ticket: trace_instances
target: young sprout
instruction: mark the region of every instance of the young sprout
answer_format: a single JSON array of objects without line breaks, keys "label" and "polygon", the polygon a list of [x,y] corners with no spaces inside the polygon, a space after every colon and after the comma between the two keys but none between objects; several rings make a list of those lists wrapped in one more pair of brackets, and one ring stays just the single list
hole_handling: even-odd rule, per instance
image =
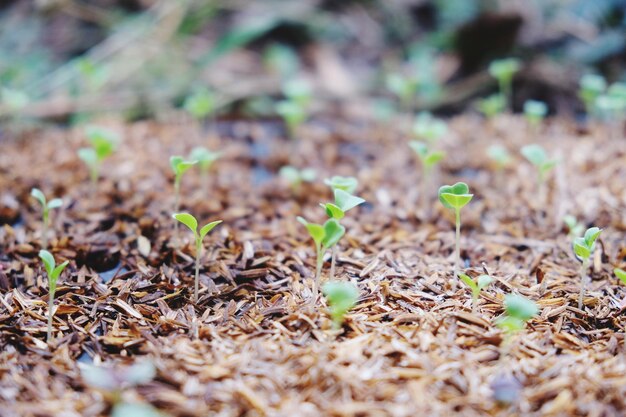
[{"label": "young sprout", "polygon": [[507,150],[504,146],[498,145],[490,145],[487,150],[487,154],[495,163],[497,169],[502,170],[511,163],[512,158]]},{"label": "young sprout", "polygon": [[463,273],[460,273],[459,276],[462,281],[471,289],[472,293],[472,312],[475,312],[477,307],[479,297],[482,290],[488,286],[493,282],[493,278],[488,275],[484,274],[480,275],[475,281],[467,275]]},{"label": "young sprout", "polygon": [[514,75],[519,71],[521,64],[519,60],[514,58],[506,58],[508,59],[494,60],[489,66],[489,72],[491,76],[495,78],[498,82],[500,93],[503,96],[507,103],[512,99],[512,83]]},{"label": "young sprout", "polygon": [[221,156],[221,152],[214,152],[207,149],[203,147],[194,147],[190,153],[189,158],[192,161],[197,161],[199,167],[201,172],[201,189],[206,192],[208,179],[208,174],[213,165]]},{"label": "young sprout", "polygon": [[49,214],[50,209],[58,208],[62,206],[63,203],[61,199],[57,198],[53,199],[48,202],[45,196],[42,191],[37,188],[33,188],[31,191],[31,196],[35,198],[42,206],[42,217],[43,221],[42,238],[42,248],[45,249],[47,248],[48,236],[48,232],[50,223]]},{"label": "young sprout", "polygon": [[284,166],[279,170],[279,175],[287,181],[290,185],[294,193],[298,192],[302,183],[305,182],[310,182],[314,181],[317,175],[315,170],[310,168],[305,168],[300,170],[292,166]]},{"label": "young sprout", "polygon": [[113,132],[96,126],[91,126],[87,128],[87,136],[92,147],[86,148],[82,148],[78,150],[78,156],[86,164],[90,171],[90,178],[93,185],[94,189],[98,179],[102,161],[112,154],[118,147],[120,140],[119,136]]},{"label": "young sprout", "polygon": [[576,218],[572,215],[564,215],[563,221],[568,229],[568,236],[573,238],[580,235],[584,232],[584,225],[578,222]]},{"label": "young sprout", "polygon": [[347,282],[328,282],[323,287],[322,291],[326,298],[330,307],[330,314],[333,322],[333,326],[336,330],[340,329],[345,319],[346,313],[355,306],[359,296],[359,292],[357,287],[351,283]]},{"label": "young sprout", "polygon": [[544,102],[533,100],[527,100],[524,104],[524,113],[527,120],[529,124],[535,128],[539,126],[545,117],[548,110],[547,106]]},{"label": "young sprout", "polygon": [[188,227],[194,235],[195,241],[195,258],[196,256],[195,265],[194,303],[198,303],[199,285],[199,276],[200,260],[203,248],[202,243],[205,236],[214,228],[222,222],[222,220],[214,221],[205,225],[198,231],[198,223],[195,217],[187,213],[176,213],[172,215],[174,219]]},{"label": "young sprout", "polygon": [[417,117],[413,126],[413,133],[417,139],[426,141],[431,143],[436,141],[442,137],[447,133],[447,124],[442,120],[436,118],[427,112],[422,112]]},{"label": "young sprout", "polygon": [[422,163],[424,169],[423,173],[424,177],[428,177],[434,166],[439,162],[445,157],[445,152],[441,151],[431,150],[425,143],[414,140],[409,143],[409,145],[417,155]]},{"label": "young sprout", "polygon": [[324,180],[324,183],[332,189],[341,189],[346,192],[352,194],[356,189],[358,185],[358,180],[354,177],[333,176],[332,178]]},{"label": "young sprout", "polygon": [[282,117],[287,129],[288,134],[292,138],[294,137],[299,127],[307,118],[307,111],[303,106],[295,101],[283,100],[276,103],[275,109],[277,114]]},{"label": "young sprout", "polygon": [[510,294],[505,297],[504,306],[505,304],[505,315],[497,320],[496,325],[502,329],[506,333],[505,343],[509,341],[512,335],[524,329],[525,323],[538,313],[538,308],[534,302],[517,294]]},{"label": "young sprout", "polygon": [[523,156],[537,168],[538,172],[538,183],[540,186],[545,182],[546,174],[556,166],[557,161],[554,159],[550,159],[544,149],[539,144],[532,144],[522,147],[521,152]]},{"label": "young sprout", "polygon": [[56,290],[58,278],[69,262],[67,260],[57,266],[51,253],[46,250],[39,250],[39,256],[43,263],[48,277],[49,291],[48,325],[47,330],[47,340],[50,341],[52,337],[52,324],[54,309],[54,298]]},{"label": "young sprout", "polygon": [[413,107],[414,102],[417,92],[418,84],[416,80],[408,77],[406,77],[399,73],[389,73],[386,78],[385,81],[387,89],[399,99],[401,105],[406,111]]},{"label": "young sprout", "polygon": [[595,111],[596,99],[606,90],[607,86],[606,80],[602,76],[595,74],[585,74],[580,81],[579,97],[583,101],[588,115],[594,115]]},{"label": "young sprout", "polygon": [[214,112],[216,105],[216,100],[214,95],[205,88],[201,88],[186,98],[183,105],[184,109],[194,117],[197,121],[204,121]]},{"label": "young sprout", "polygon": [[597,227],[592,227],[587,230],[582,237],[578,237],[573,240],[573,249],[576,256],[582,263],[580,273],[581,277],[580,290],[578,302],[578,308],[582,310],[583,306],[584,293],[587,276],[586,272],[589,265],[591,255],[595,247],[595,242],[599,236],[602,230]]},{"label": "young sprout", "polygon": [[493,94],[484,99],[480,99],[477,103],[477,108],[486,118],[490,119],[499,114],[503,112],[506,106],[506,102],[504,96],[501,94]]},{"label": "young sprout", "polygon": [[467,184],[462,182],[459,182],[451,186],[447,185],[440,187],[438,194],[440,202],[447,208],[455,210],[455,222],[456,226],[455,243],[455,255],[454,270],[455,286],[458,275],[458,269],[460,261],[460,230],[461,222],[460,213],[461,209],[471,201],[474,195],[469,193],[469,188]]},{"label": "young sprout", "polygon": [[324,255],[328,249],[334,247],[345,233],[345,227],[340,224],[336,219],[332,218],[328,220],[322,225],[308,222],[308,221],[301,217],[297,217],[298,221],[307,228],[307,230],[314,241],[316,250],[316,272],[313,289],[313,295],[311,301],[313,304],[317,300],[319,289],[319,285]]},{"label": "young sprout", "polygon": [[624,284],[626,284],[626,270],[624,270],[620,268],[615,268],[614,271],[615,276]]},{"label": "young sprout", "polygon": [[365,202],[365,200],[357,196],[355,196],[337,187],[334,191],[334,203],[319,204],[323,208],[324,208],[329,218],[340,220],[344,217],[346,212],[359,205]]}]

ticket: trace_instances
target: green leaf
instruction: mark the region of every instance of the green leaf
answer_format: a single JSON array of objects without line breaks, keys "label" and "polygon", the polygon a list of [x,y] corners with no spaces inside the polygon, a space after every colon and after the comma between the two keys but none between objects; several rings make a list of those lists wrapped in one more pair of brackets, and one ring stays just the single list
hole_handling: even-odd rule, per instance
[{"label": "green leaf", "polygon": [[205,171],[209,169],[213,164],[216,161],[221,157],[221,152],[213,152],[203,147],[195,147],[190,153],[189,158],[193,161],[197,161],[201,170]]},{"label": "green leaf", "polygon": [[180,156],[171,156],[170,159],[170,164],[173,171],[176,176],[179,177],[192,167],[198,162],[196,161],[190,161],[184,160],[184,158]]},{"label": "green leaf", "polygon": [[318,224],[310,223],[303,218],[298,215],[297,220],[307,228],[307,230],[317,246],[321,245],[325,235],[324,226]]},{"label": "green leaf", "polygon": [[197,228],[198,224],[196,218],[192,215],[188,213],[176,213],[172,215],[172,217],[189,228],[195,236],[198,236]]},{"label": "green leaf", "polygon": [[331,317],[336,328],[339,328],[343,322],[346,313],[355,306],[359,296],[358,288],[349,282],[328,282],[323,286],[322,291],[328,301],[331,312]]},{"label": "green leaf", "polygon": [[446,208],[460,209],[469,203],[473,199],[473,194],[456,194],[443,192],[439,194],[440,200]]},{"label": "green leaf", "polygon": [[496,325],[506,332],[509,333],[514,333],[523,329],[525,321],[521,320],[518,318],[510,316],[505,316],[500,318],[496,321]]},{"label": "green leaf", "polygon": [[463,273],[459,273],[459,277],[472,291],[473,292],[477,292],[479,289],[475,282],[467,275]]},{"label": "green leaf", "polygon": [[584,235],[584,240],[586,243],[587,247],[591,250],[592,250],[596,240],[599,236],[602,231],[603,230],[597,227],[592,227],[588,229],[587,230]]},{"label": "green leaf", "polygon": [[519,71],[521,66],[521,62],[517,59],[513,58],[507,58],[503,59],[497,60],[492,61],[490,65],[488,70],[491,76],[495,78],[501,82],[508,82],[512,79],[514,74]]},{"label": "green leaf", "polygon": [[324,233],[324,237],[322,241],[322,245],[326,248],[330,248],[334,246],[341,238],[345,233],[345,228],[335,219],[330,219],[325,222],[323,227]]},{"label": "green leaf", "polygon": [[52,273],[52,277],[55,282],[59,279],[58,278],[62,272],[69,263],[68,259],[55,268],[54,269]]},{"label": "green leaf", "polygon": [[344,212],[346,212],[359,205],[365,202],[365,200],[359,197],[353,195],[339,188],[334,190],[335,204],[338,207]]},{"label": "green leaf", "polygon": [[622,283],[626,284],[626,271],[622,269],[618,268],[615,268],[614,271],[615,276],[622,281]]},{"label": "green leaf", "polygon": [[420,159],[423,160],[426,156],[428,153],[428,146],[424,143],[419,141],[413,140],[409,142],[409,145],[413,151],[417,154]]},{"label": "green leaf", "polygon": [[97,166],[98,162],[98,157],[95,150],[92,148],[82,148],[77,151],[77,153],[78,157],[88,166],[91,168]]},{"label": "green leaf", "polygon": [[330,186],[333,191],[336,189],[340,189],[348,193],[352,194],[356,189],[358,185],[358,180],[354,177],[333,176],[333,177],[329,179],[325,179],[324,182],[326,185]]},{"label": "green leaf", "polygon": [[119,136],[115,133],[107,129],[96,126],[87,126],[86,133],[88,138],[95,152],[97,159],[101,161],[113,153],[116,149],[120,141]]},{"label": "green leaf", "polygon": [[61,207],[63,203],[62,199],[56,198],[54,199],[52,199],[47,205],[48,208],[51,209],[57,208]]},{"label": "green leaf", "polygon": [[508,316],[524,321],[527,321],[538,313],[538,308],[534,302],[526,298],[519,295],[514,294],[510,294],[505,297],[505,309]]},{"label": "green leaf", "polygon": [[434,151],[430,153],[429,153],[424,160],[424,164],[429,167],[434,165],[441,161],[445,156],[445,152],[441,151]]},{"label": "green leaf", "polygon": [[498,114],[502,112],[506,106],[506,101],[505,97],[501,94],[494,94],[478,101],[477,106],[478,110],[482,113],[488,118],[494,117],[497,113]]},{"label": "green leaf", "polygon": [[336,205],[332,203],[328,203],[324,204],[320,204],[325,210],[328,217],[333,218],[340,220],[341,219],[345,216],[345,212],[339,207]]},{"label": "green leaf", "polygon": [[45,196],[41,190],[37,188],[33,188],[31,191],[31,196],[38,200],[41,205],[45,208],[46,206],[46,200]]},{"label": "green leaf", "polygon": [[212,230],[218,225],[223,222],[221,221],[223,220],[218,220],[207,224],[200,229],[200,233],[199,234],[201,239],[202,239]]},{"label": "green leaf", "polygon": [[587,245],[583,237],[579,237],[574,239],[573,244],[574,253],[582,259],[587,259],[589,258],[591,254],[591,250]]},{"label": "green leaf", "polygon": [[216,102],[214,95],[209,92],[206,88],[201,88],[186,98],[183,106],[195,119],[203,119],[214,111]]},{"label": "green leaf", "polygon": [[447,133],[447,126],[445,122],[432,116],[433,115],[427,112],[422,112],[417,117],[413,127],[413,134],[419,139],[423,139],[432,142],[436,141]]},{"label": "green leaf", "polygon": [[540,167],[548,162],[548,157],[544,149],[540,145],[536,144],[530,144],[532,145],[527,145],[521,148],[521,152],[524,157],[535,166]]},{"label": "green leaf", "polygon": [[487,150],[487,154],[492,160],[496,161],[499,166],[503,167],[507,165],[512,160],[506,148],[500,145],[491,145]]},{"label": "green leaf", "polygon": [[487,287],[488,286],[494,281],[492,277],[488,275],[484,274],[481,274],[477,279],[477,285],[479,290],[481,290]]},{"label": "green leaf", "polygon": [[45,269],[49,278],[52,276],[55,266],[55,261],[53,256],[49,251],[45,250],[40,250],[39,252],[39,256],[44,264]]}]

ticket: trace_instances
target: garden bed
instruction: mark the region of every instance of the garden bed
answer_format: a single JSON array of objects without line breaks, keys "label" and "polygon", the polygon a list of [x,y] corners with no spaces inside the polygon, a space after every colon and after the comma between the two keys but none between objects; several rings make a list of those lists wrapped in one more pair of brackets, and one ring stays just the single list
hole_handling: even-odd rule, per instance
[{"label": "garden bed", "polygon": [[[613,275],[613,267],[624,267],[626,252],[626,141],[613,139],[605,126],[584,127],[567,120],[549,120],[536,132],[519,117],[503,115],[490,122],[471,116],[454,117],[440,146],[448,153],[426,196],[420,194],[420,167],[409,147],[403,123],[377,124],[366,121],[329,121],[322,118],[303,126],[297,141],[286,140],[281,125],[274,122],[225,121],[201,133],[193,123],[109,125],[124,137],[118,152],[106,161],[97,191],[92,194],[87,171],[75,154],[86,142],[83,131],[52,130],[18,140],[3,139],[0,161],[0,219],[5,225],[0,232],[0,416],[106,416],[112,404],[111,396],[87,383],[79,364],[94,364],[121,369],[143,358],[156,365],[156,377],[122,393],[126,401],[149,403],[171,416],[282,416],[621,415],[626,412],[623,307],[624,289]],[[333,332],[323,297],[314,309],[308,306],[315,266],[314,246],[296,215],[321,223],[325,215],[318,205],[333,198],[321,179],[334,175],[353,175],[361,181],[356,192],[368,201],[345,218],[346,236],[340,243],[336,277],[357,283],[361,295],[340,332]],[[221,218],[224,222],[207,237],[202,265],[199,303],[193,304],[194,251],[191,233],[181,228],[178,248],[174,241],[172,174],[168,162],[170,155],[185,154],[198,143],[223,152],[204,191],[197,173],[185,174],[180,205],[203,223]],[[47,281],[39,259],[40,212],[29,195],[32,186],[65,200],[63,208],[54,212],[50,250],[57,260],[71,260],[58,285],[54,340],[46,344]],[[463,211],[461,254],[469,276],[489,272],[496,281],[484,292],[477,312],[472,313],[469,289],[453,280],[454,216],[437,201],[436,188],[459,181],[467,182],[475,197]],[[571,240],[562,219],[569,213],[585,225],[604,228],[590,267],[591,279],[582,311],[577,308],[580,265],[571,251]],[[535,301],[541,310],[505,350],[496,320],[503,312],[503,296],[515,292]],[[542,195],[538,190],[534,168],[518,153],[522,145],[537,142],[560,160]],[[276,173],[287,165],[316,168],[319,179],[295,192]],[[507,147],[515,160],[506,170],[497,171],[485,151],[495,141]],[[496,403],[492,390],[511,389],[517,398],[509,404]]]}]

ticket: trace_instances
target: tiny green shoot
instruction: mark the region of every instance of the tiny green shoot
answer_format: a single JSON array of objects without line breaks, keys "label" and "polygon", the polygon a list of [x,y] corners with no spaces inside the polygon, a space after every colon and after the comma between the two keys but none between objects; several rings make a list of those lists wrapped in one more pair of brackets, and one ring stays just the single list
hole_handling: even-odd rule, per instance
[{"label": "tiny green shoot", "polygon": [[507,59],[496,60],[490,63],[488,70],[491,76],[495,78],[498,82],[500,94],[505,98],[506,102],[510,102],[512,95],[512,84],[514,75],[521,69],[521,63],[518,59],[512,58],[505,58]]},{"label": "tiny green shoot", "polygon": [[216,100],[215,95],[205,88],[200,88],[186,98],[183,104],[184,109],[198,121],[204,121],[215,111],[216,105]]},{"label": "tiny green shoot", "polygon": [[487,150],[487,154],[491,160],[493,160],[498,170],[502,170],[511,163],[512,159],[511,156],[505,147],[501,145],[490,145]]},{"label": "tiny green shoot", "polygon": [[[183,174],[198,163],[194,160],[186,160],[181,156],[170,156],[170,165],[175,177],[174,178],[174,203],[173,212],[176,213],[179,211],[180,203],[180,186]],[[175,239],[178,240],[178,222],[175,222]]]},{"label": "tiny green shoot", "polygon": [[341,238],[345,233],[345,227],[340,224],[336,219],[332,218],[326,221],[323,225],[319,224],[311,223],[301,217],[297,217],[297,219],[301,224],[305,226],[315,244],[316,252],[316,271],[311,302],[315,303],[317,299],[319,291],[319,286],[324,255],[328,249],[336,245]]},{"label": "tiny green shoot", "polygon": [[524,114],[529,125],[535,128],[539,127],[541,123],[547,114],[548,110],[547,106],[544,102],[533,100],[527,100],[524,104]]},{"label": "tiny green shoot", "polygon": [[48,325],[47,330],[47,340],[50,341],[52,337],[52,325],[54,310],[54,298],[57,286],[58,278],[69,262],[67,260],[57,266],[54,258],[52,254],[46,250],[39,250],[39,256],[43,263],[48,277],[49,291]]},{"label": "tiny green shoot", "polygon": [[577,220],[575,216],[571,215],[564,215],[563,220],[568,229],[568,236],[572,238],[583,234],[584,230],[584,225]]},{"label": "tiny green shoot", "polygon": [[596,101],[599,96],[605,92],[607,85],[605,78],[596,74],[585,74],[580,81],[579,98],[583,101],[588,115],[595,115],[596,109]]},{"label": "tiny green shoot", "polygon": [[335,176],[324,180],[324,183],[332,189],[341,189],[346,192],[352,194],[354,193],[358,185],[358,180],[354,177]]},{"label": "tiny green shoot", "polygon": [[626,285],[626,270],[624,270],[620,268],[615,268],[614,271],[615,276],[624,284]]},{"label": "tiny green shoot", "polygon": [[537,305],[532,301],[526,298],[516,294],[509,294],[505,296],[504,306],[505,304],[505,315],[501,317],[497,320],[496,325],[502,329],[505,333],[507,342],[510,340],[511,336],[523,329],[527,321],[539,313]]},{"label": "tiny green shoot", "polygon": [[587,278],[587,269],[589,265],[591,255],[594,250],[596,241],[603,229],[596,227],[591,227],[586,231],[582,237],[578,237],[573,240],[573,249],[576,256],[581,262],[580,277],[581,275],[580,289],[578,303],[578,308],[582,310],[583,306],[584,295]]},{"label": "tiny green shoot", "polygon": [[456,233],[455,234],[455,252],[454,273],[455,283],[458,276],[458,269],[460,261],[460,232],[461,222],[460,213],[461,209],[471,201],[474,195],[469,193],[469,188],[467,184],[462,182],[459,182],[453,185],[445,185],[441,187],[438,192],[439,200],[446,208],[454,210],[455,214]]},{"label": "tiny green shoot", "polygon": [[309,168],[305,168],[300,170],[292,166],[283,166],[279,171],[279,175],[286,180],[289,184],[293,192],[296,193],[299,191],[300,187],[303,182],[310,182],[314,181],[317,176],[316,170]]},{"label": "tiny green shoot", "polygon": [[418,85],[417,80],[405,76],[399,73],[389,73],[386,77],[385,82],[387,89],[399,99],[401,105],[405,110],[409,110],[413,107],[417,91]]},{"label": "tiny green shoot", "polygon": [[92,147],[78,149],[78,157],[88,166],[90,173],[90,177],[94,190],[99,176],[101,163],[115,151],[119,145],[120,139],[117,134],[109,130],[95,126],[91,126],[87,128],[86,135]]},{"label": "tiny green shoot", "polygon": [[285,100],[280,100],[275,107],[276,113],[281,116],[287,128],[287,132],[291,138],[295,138],[298,128],[307,120],[307,111],[302,105],[295,101]]},{"label": "tiny green shoot", "polygon": [[64,202],[58,198],[53,199],[48,202],[45,196],[42,191],[37,188],[33,188],[31,191],[31,196],[35,198],[40,204],[42,208],[42,218],[43,222],[42,237],[42,248],[45,249],[47,248],[48,238],[48,232],[50,224],[49,213],[50,209],[60,208]]},{"label": "tiny green shoot", "polygon": [[467,275],[463,273],[459,273],[460,279],[471,289],[472,293],[472,312],[475,312],[477,307],[479,297],[482,290],[488,286],[493,282],[493,278],[488,275],[484,274],[480,275],[475,281]]},{"label": "tiny green shoot", "polygon": [[503,112],[506,106],[506,102],[504,96],[501,94],[494,94],[485,98],[478,100],[476,107],[486,118],[490,119]]},{"label": "tiny green shoot", "polygon": [[550,159],[544,149],[539,144],[533,144],[522,147],[521,152],[524,157],[538,169],[538,183],[540,186],[545,182],[547,173],[551,171],[556,165],[557,161],[554,159]]},{"label": "tiny green shoot", "polygon": [[345,319],[345,315],[355,306],[359,296],[359,292],[357,287],[351,283],[347,282],[334,282],[332,281],[327,283],[323,286],[322,291],[326,298],[330,307],[330,313],[334,329],[340,329]]},{"label": "tiny green shoot", "polygon": [[428,177],[430,173],[436,164],[440,162],[445,156],[445,152],[441,151],[431,150],[425,143],[414,140],[409,143],[409,145],[416,154],[420,160],[424,169],[423,176]]},{"label": "tiny green shoot", "polygon": [[365,202],[365,199],[353,195],[337,187],[334,191],[334,203],[319,204],[323,208],[324,208],[329,218],[340,220],[344,217],[346,212]]},{"label": "tiny green shoot", "polygon": [[448,131],[446,123],[442,120],[434,117],[429,112],[421,112],[416,119],[413,126],[413,133],[416,138],[420,140],[424,140],[431,143],[436,141],[445,135]]},{"label": "tiny green shoot", "polygon": [[189,228],[194,235],[195,243],[195,270],[194,293],[194,303],[198,303],[199,287],[199,276],[200,260],[203,247],[202,243],[205,236],[218,225],[223,221],[219,220],[208,223],[198,230],[198,223],[195,217],[188,213],[175,213],[172,217]]}]

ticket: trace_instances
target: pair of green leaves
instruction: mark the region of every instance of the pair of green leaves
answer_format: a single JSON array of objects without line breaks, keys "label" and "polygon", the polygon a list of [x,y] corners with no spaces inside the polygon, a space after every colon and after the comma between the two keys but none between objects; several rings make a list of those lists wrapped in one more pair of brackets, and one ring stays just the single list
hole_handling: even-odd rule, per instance
[{"label": "pair of green leaves", "polygon": [[[177,163],[185,162],[189,163],[193,161],[197,161],[201,171],[206,172],[210,169],[214,162],[218,160],[221,156],[221,152],[214,152],[207,149],[203,147],[196,147],[191,150],[189,157],[191,159],[188,161],[182,161]],[[172,166],[172,169],[176,171]]]},{"label": "pair of green leaves", "polygon": [[202,241],[206,235],[218,225],[223,221],[219,220],[208,223],[198,230],[198,223],[196,218],[192,215],[188,213],[176,213],[172,215],[173,218],[186,226],[191,230],[195,238],[196,246],[200,246]]},{"label": "pair of green leaves", "polygon": [[516,294],[510,294],[505,297],[505,316],[501,317],[496,324],[507,333],[513,333],[523,329],[526,322],[536,315],[537,315],[539,311],[538,308],[534,302],[526,298]]},{"label": "pair of green leaves", "polygon": [[576,255],[583,260],[589,259],[595,247],[595,243],[597,239],[602,231],[602,229],[595,227],[590,227],[585,233],[582,237],[578,237],[574,239],[573,244],[573,248]]},{"label": "pair of green leaves", "polygon": [[82,148],[78,150],[78,155],[80,159],[84,161],[86,165],[93,168],[97,166],[100,162],[112,154],[117,148],[119,146],[120,140],[119,136],[115,133],[109,130],[95,126],[89,126],[86,131],[87,137],[91,145],[91,148]]},{"label": "pair of green leaves", "polygon": [[332,218],[328,220],[322,225],[309,222],[298,215],[297,219],[301,224],[305,226],[310,235],[314,241],[317,247],[322,249],[322,252],[334,246],[341,238],[345,233],[345,227],[339,223],[336,219]]},{"label": "pair of green leaves", "polygon": [[53,298],[55,293],[58,279],[60,275],[65,268],[69,263],[67,260],[57,266],[54,258],[52,254],[46,250],[39,250],[39,256],[43,263],[45,269],[48,276],[50,297]]},{"label": "pair of green leaves", "polygon": [[196,160],[186,160],[181,156],[170,156],[170,165],[175,176],[177,181],[179,181],[183,174],[199,162]]},{"label": "pair of green leaves", "polygon": [[324,183],[332,189],[340,189],[350,194],[353,194],[358,186],[358,180],[354,177],[335,176],[324,180]]},{"label": "pair of green leaves", "polygon": [[459,182],[453,185],[445,185],[439,188],[438,194],[440,202],[447,208],[457,211],[461,209],[471,201],[474,195],[469,193],[469,188],[467,184],[463,182]]},{"label": "pair of green leaves", "polygon": [[555,167],[557,162],[555,159],[550,159],[544,149],[540,145],[536,144],[530,144],[532,145],[527,145],[521,148],[522,155],[538,169],[540,178],[542,181],[545,177],[545,174]]},{"label": "pair of green leaves", "polygon": [[355,306],[359,296],[358,288],[354,285],[348,282],[328,282],[323,286],[322,291],[328,301],[330,308],[331,319],[332,319],[334,328],[339,329],[343,323],[346,314]]},{"label": "pair of green leaves", "polygon": [[314,181],[317,176],[316,170],[309,168],[305,168],[300,170],[292,166],[284,166],[279,170],[279,175],[287,181],[293,188],[297,188],[304,182],[310,182]]},{"label": "pair of green leaves", "polygon": [[431,150],[426,143],[414,140],[409,143],[410,148],[417,154],[425,168],[429,169],[435,165],[442,160],[445,156],[445,152],[441,151]]},{"label": "pair of green leaves", "polygon": [[514,75],[519,71],[521,67],[521,63],[518,59],[512,58],[507,58],[505,59],[495,60],[490,63],[488,70],[490,75],[496,79],[500,85],[509,85],[512,81]]},{"label": "pair of green leaves", "polygon": [[435,142],[446,134],[448,130],[447,125],[443,120],[434,117],[429,112],[422,112],[417,117],[413,125],[413,133],[416,138],[430,142]]},{"label": "pair of green leaves", "polygon": [[365,200],[359,197],[353,195],[337,187],[334,191],[334,195],[335,201],[332,203],[320,204],[321,207],[324,208],[328,217],[339,220],[345,217],[345,213],[355,207],[365,202]]},{"label": "pair of green leaves", "polygon": [[505,98],[503,94],[498,93],[489,96],[485,98],[478,100],[476,107],[486,118],[491,118],[504,111],[506,106],[506,102]]},{"label": "pair of green leaves", "polygon": [[31,191],[31,196],[35,198],[41,205],[43,209],[44,213],[44,218],[47,218],[47,214],[50,209],[58,208],[62,206],[63,202],[60,198],[54,198],[48,202],[45,196],[41,190],[37,188],[33,188]]},{"label": "pair of green leaves", "polygon": [[215,95],[205,88],[201,88],[186,98],[183,105],[184,109],[188,112],[195,118],[199,120],[206,118],[209,115],[214,112],[216,105],[216,100]]},{"label": "pair of green leaves", "polygon": [[488,286],[493,282],[493,278],[488,275],[484,274],[479,276],[475,281],[467,275],[463,273],[460,273],[459,276],[462,281],[471,289],[473,298],[475,300],[477,300],[479,296],[481,291]]}]

